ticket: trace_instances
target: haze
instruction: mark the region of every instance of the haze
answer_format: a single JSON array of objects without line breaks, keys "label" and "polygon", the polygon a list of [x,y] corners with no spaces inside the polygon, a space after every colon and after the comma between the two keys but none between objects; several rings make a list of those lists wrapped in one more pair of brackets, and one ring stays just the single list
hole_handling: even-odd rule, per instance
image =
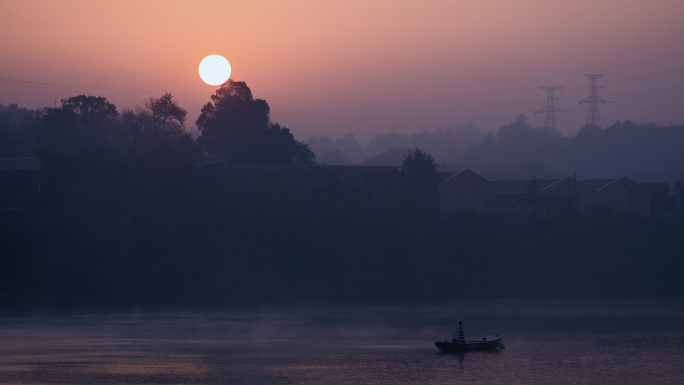
[{"label": "haze", "polygon": [[[684,383],[684,201],[684,0],[380,0],[199,0],[0,0],[0,384],[230,383],[439,384],[458,382],[525,384],[572,383]],[[207,85],[198,74],[201,60],[219,54],[231,62],[231,79],[218,86]]]},{"label": "haze", "polygon": [[[120,109],[140,105],[146,98],[170,91],[188,112],[188,122],[193,123],[215,88],[202,83],[196,71],[201,58],[214,53],[227,57],[233,68],[232,79],[246,81],[256,97],[269,101],[273,120],[286,125],[300,141],[317,134],[335,138],[352,131],[363,142],[377,134],[391,131],[409,133],[471,121],[486,133],[510,122],[520,112],[532,117],[533,111],[544,107],[546,94],[538,86],[565,85],[556,106],[574,112],[557,116],[559,130],[574,135],[586,121],[587,110],[577,103],[589,93],[586,73],[607,73],[608,79],[599,95],[615,103],[600,107],[604,126],[620,119],[661,124],[684,123],[684,111],[681,107],[684,88],[684,26],[681,22],[684,6],[680,1],[426,1],[285,1],[228,2],[136,1],[98,2],[74,1],[4,1],[0,3],[0,104],[15,103],[28,108],[52,106],[61,99],[84,93],[106,97]],[[532,125],[543,125],[544,117],[537,115]]]}]

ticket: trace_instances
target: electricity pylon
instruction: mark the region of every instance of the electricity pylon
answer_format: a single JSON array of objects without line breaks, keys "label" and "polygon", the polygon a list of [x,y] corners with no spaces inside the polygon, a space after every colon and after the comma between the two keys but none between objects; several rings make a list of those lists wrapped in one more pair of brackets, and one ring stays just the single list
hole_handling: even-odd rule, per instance
[{"label": "electricity pylon", "polygon": [[546,115],[545,127],[548,128],[556,129],[555,111],[556,112],[568,113],[569,112],[559,108],[555,107],[555,100],[558,100],[554,96],[554,91],[557,89],[563,89],[563,86],[550,86],[546,87],[538,87],[541,89],[546,90],[547,94],[547,100],[546,107],[538,110],[534,111],[534,114],[538,114],[545,113]]},{"label": "electricity pylon", "polygon": [[604,88],[597,85],[597,81],[608,77],[606,74],[586,74],[584,75],[590,79],[590,96],[584,99],[579,102],[580,104],[585,103],[589,104],[589,108],[587,120],[587,125],[592,124],[601,127],[600,117],[598,103],[613,103],[598,96],[598,88]]}]

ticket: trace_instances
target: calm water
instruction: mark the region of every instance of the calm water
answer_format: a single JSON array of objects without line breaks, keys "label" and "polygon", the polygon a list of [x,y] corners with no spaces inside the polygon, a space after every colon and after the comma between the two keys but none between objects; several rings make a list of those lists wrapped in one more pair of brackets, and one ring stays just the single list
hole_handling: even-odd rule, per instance
[{"label": "calm water", "polygon": [[[318,306],[228,310],[214,312],[12,317],[2,317],[0,321],[0,383],[7,384],[300,384],[443,384],[466,383],[495,384],[589,383],[684,384],[684,301],[484,301],[467,301],[373,305]],[[433,342],[451,337],[459,317],[463,318],[466,337],[500,334],[504,336],[505,351],[439,354]]]}]

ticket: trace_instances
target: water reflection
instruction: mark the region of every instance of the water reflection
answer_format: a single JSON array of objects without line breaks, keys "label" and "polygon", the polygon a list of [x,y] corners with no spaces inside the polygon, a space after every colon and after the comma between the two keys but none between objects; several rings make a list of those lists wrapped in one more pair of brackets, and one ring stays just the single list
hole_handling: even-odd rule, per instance
[{"label": "water reflection", "polygon": [[466,372],[466,364],[469,363],[477,368],[491,366],[493,362],[492,360],[492,356],[503,354],[503,352],[499,350],[488,350],[484,351],[456,352],[438,352],[434,354],[441,360],[439,366],[442,367],[446,366],[447,367],[457,368],[459,373],[462,375]]},{"label": "water reflection", "polygon": [[[212,312],[59,316],[49,317],[7,317],[0,319],[0,383],[86,384],[105,383],[157,384],[162,383],[321,383],[352,384],[365,383],[444,384],[458,382],[503,383],[542,383],[557,382],[684,383],[684,349],[679,342],[684,335],[684,301],[643,302],[559,301],[504,301],[481,303],[462,301],[363,306],[319,306]],[[433,342],[452,333],[459,317],[466,319],[470,335],[502,334],[506,351],[440,353]]]}]

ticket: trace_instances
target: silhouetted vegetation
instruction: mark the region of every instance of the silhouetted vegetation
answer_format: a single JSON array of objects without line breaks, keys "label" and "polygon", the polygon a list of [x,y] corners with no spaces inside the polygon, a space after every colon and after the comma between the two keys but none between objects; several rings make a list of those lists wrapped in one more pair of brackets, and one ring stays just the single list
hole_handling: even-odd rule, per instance
[{"label": "silhouetted vegetation", "polygon": [[353,156],[349,155],[340,141],[318,136],[310,138],[309,143],[316,154],[321,154],[321,159],[330,164],[349,164],[400,165],[400,158],[391,156],[411,148],[418,147],[432,154],[436,162],[446,169],[461,170],[468,167],[489,178],[506,178],[512,175],[543,178],[568,176],[576,173],[584,178],[606,178],[626,176],[641,182],[671,182],[683,174],[684,154],[680,147],[684,140],[684,126],[672,125],[667,127],[629,122],[617,122],[604,129],[590,125],[582,127],[575,136],[564,136],[560,132],[547,128],[533,128],[525,115],[520,114],[510,123],[485,135],[471,124],[422,132],[411,135],[395,133],[377,134],[366,147],[358,144]]},{"label": "silhouetted vegetation", "polygon": [[208,153],[221,156],[230,164],[246,165],[251,164],[255,165],[264,164],[271,165],[294,164],[312,164],[315,156],[306,144],[296,141],[288,129],[270,121],[270,109],[266,101],[253,98],[251,91],[244,82],[229,80],[220,87],[211,97],[212,101],[205,105],[196,123],[197,127],[201,134],[198,141]]},{"label": "silhouetted vegetation", "polygon": [[409,148],[397,147],[377,155],[368,159],[362,163],[363,165],[374,166],[395,166],[402,163],[403,158],[410,150]]},{"label": "silhouetted vegetation", "polygon": [[[444,129],[438,128],[431,132],[426,130],[411,135],[393,132],[375,135],[366,146],[362,146],[354,134],[348,132],[340,138],[335,140],[325,136],[314,136],[309,139],[308,143],[316,154],[318,160],[330,164],[361,164],[401,166],[401,158],[408,148],[422,148],[431,153],[439,163],[455,163],[462,162],[465,152],[472,146],[476,146],[484,136],[480,130],[469,122],[465,126],[457,125]],[[400,153],[398,157],[391,157],[387,155]]]},{"label": "silhouetted vegetation", "polygon": [[[169,94],[147,100],[143,107],[119,112],[104,98],[80,96],[63,100],[61,106],[37,111],[3,107],[0,133],[13,144],[0,146],[6,154],[26,154],[24,149],[40,146],[37,153],[43,166],[38,179],[22,181],[21,191],[29,191],[20,204],[5,198],[0,209],[0,309],[53,309],[171,305],[190,306],[262,302],[483,297],[683,296],[684,292],[684,215],[681,182],[675,185],[672,211],[654,220],[618,215],[601,206],[582,213],[560,202],[542,202],[534,179],[527,188],[529,203],[550,206],[550,219],[511,221],[471,213],[444,219],[437,215],[437,185],[440,179],[432,153],[419,148],[403,153],[396,190],[383,197],[361,200],[358,191],[343,188],[332,179],[310,196],[300,194],[294,179],[270,172],[245,174],[237,164],[311,164],[314,155],[285,128],[270,121],[267,102],[254,98],[243,82],[228,82],[218,90],[197,121],[201,134],[199,143],[206,152],[226,158],[228,167],[215,164],[195,165],[200,149],[184,128],[186,113]],[[531,128],[522,114],[512,123],[487,136],[468,156],[494,160],[499,152],[515,159],[538,148],[567,155],[570,148],[589,148],[609,140],[600,151],[582,155],[602,163],[614,148],[638,150],[615,139],[622,134],[652,144],[668,138],[680,144],[681,127],[662,127],[617,123],[605,130],[589,126],[572,139]],[[355,138],[348,135],[332,144],[332,150],[359,146]],[[675,163],[680,158],[668,152],[666,159]],[[647,130],[660,139],[643,137]],[[375,138],[377,147],[386,139]],[[22,129],[32,134],[16,135]]]},{"label": "silhouetted vegetation", "polygon": [[0,105],[0,158],[15,157],[32,156],[37,146],[37,139],[39,127],[38,120],[38,111],[18,107],[17,104],[10,104],[6,106]]},{"label": "silhouetted vegetation", "polygon": [[439,208],[439,197],[438,186],[442,179],[437,170],[437,166],[434,160],[430,154],[416,148],[415,150],[406,152],[402,160],[401,176],[405,193],[408,200],[405,205],[418,211],[416,213],[424,212],[437,215]]},{"label": "silhouetted vegetation", "polygon": [[43,112],[41,119],[41,130],[39,139],[40,147],[48,151],[61,154],[73,155],[84,149],[94,149],[98,147],[106,147],[111,145],[114,126],[118,113],[115,106],[107,101],[106,98],[82,95],[62,100],[59,108],[46,108]]}]

